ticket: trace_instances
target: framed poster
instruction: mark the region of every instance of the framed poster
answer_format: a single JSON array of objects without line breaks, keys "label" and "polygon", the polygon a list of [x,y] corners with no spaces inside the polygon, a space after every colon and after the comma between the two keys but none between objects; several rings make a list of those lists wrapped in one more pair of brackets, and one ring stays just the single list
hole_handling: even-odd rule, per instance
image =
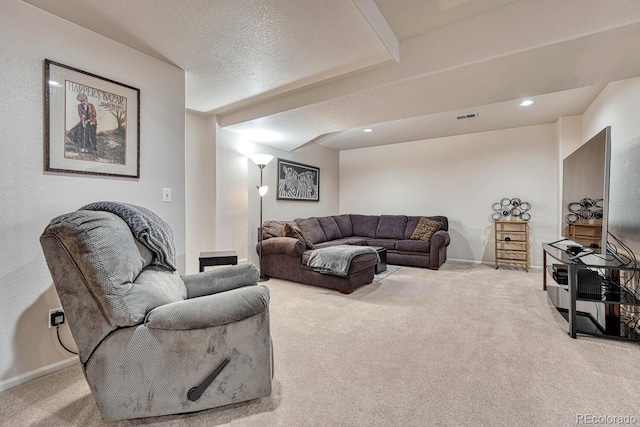
[{"label": "framed poster", "polygon": [[130,86],[46,59],[45,64],[45,171],[140,178],[140,90]]},{"label": "framed poster", "polygon": [[281,159],[277,159],[278,181],[277,200],[319,201],[319,168],[294,162]]}]

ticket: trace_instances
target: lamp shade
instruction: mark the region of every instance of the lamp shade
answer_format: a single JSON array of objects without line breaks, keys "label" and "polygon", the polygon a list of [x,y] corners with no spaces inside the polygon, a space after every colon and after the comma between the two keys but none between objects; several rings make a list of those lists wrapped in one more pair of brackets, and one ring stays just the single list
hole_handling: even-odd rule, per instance
[{"label": "lamp shade", "polygon": [[267,194],[268,190],[268,186],[259,186],[258,189],[260,197],[264,197]]},{"label": "lamp shade", "polygon": [[268,154],[252,154],[250,157],[253,162],[257,165],[260,166],[264,166],[268,164],[273,158],[273,156]]}]

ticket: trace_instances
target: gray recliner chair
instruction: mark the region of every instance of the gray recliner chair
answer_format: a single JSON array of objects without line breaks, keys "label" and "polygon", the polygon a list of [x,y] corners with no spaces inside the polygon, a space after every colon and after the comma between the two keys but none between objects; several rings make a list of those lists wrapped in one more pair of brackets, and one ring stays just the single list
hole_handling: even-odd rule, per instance
[{"label": "gray recliner chair", "polygon": [[225,267],[197,274],[183,276],[157,264],[153,252],[132,234],[132,229],[119,215],[105,211],[79,210],[52,219],[40,238],[45,257],[78,349],[85,377],[94,396],[103,420],[114,420],[193,412],[270,395],[273,372],[272,349],[269,320],[269,288],[256,285],[259,276],[257,268],[251,264]]}]

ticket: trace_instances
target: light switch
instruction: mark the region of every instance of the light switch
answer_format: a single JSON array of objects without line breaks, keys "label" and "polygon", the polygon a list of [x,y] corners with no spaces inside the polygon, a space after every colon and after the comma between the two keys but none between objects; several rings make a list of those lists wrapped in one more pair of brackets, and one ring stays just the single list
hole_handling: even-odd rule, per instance
[{"label": "light switch", "polygon": [[163,188],[163,194],[162,201],[165,202],[171,202],[172,200],[172,189],[170,188]]}]

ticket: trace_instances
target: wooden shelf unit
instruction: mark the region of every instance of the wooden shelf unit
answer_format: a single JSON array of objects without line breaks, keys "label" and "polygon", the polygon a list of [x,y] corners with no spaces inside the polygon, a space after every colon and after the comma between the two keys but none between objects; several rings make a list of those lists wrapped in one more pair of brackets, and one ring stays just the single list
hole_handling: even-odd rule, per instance
[{"label": "wooden shelf unit", "polygon": [[[587,223],[569,224],[569,239],[586,247],[591,247],[596,252],[600,252],[601,248],[598,246],[601,244],[602,236],[602,225],[601,221],[596,223]],[[591,244],[596,244],[599,248],[592,247]]]},{"label": "wooden shelf unit", "polygon": [[525,271],[529,271],[530,262],[529,249],[529,223],[526,221],[506,220],[494,221],[495,249],[495,268],[498,269],[501,264],[512,264],[524,266]]}]

